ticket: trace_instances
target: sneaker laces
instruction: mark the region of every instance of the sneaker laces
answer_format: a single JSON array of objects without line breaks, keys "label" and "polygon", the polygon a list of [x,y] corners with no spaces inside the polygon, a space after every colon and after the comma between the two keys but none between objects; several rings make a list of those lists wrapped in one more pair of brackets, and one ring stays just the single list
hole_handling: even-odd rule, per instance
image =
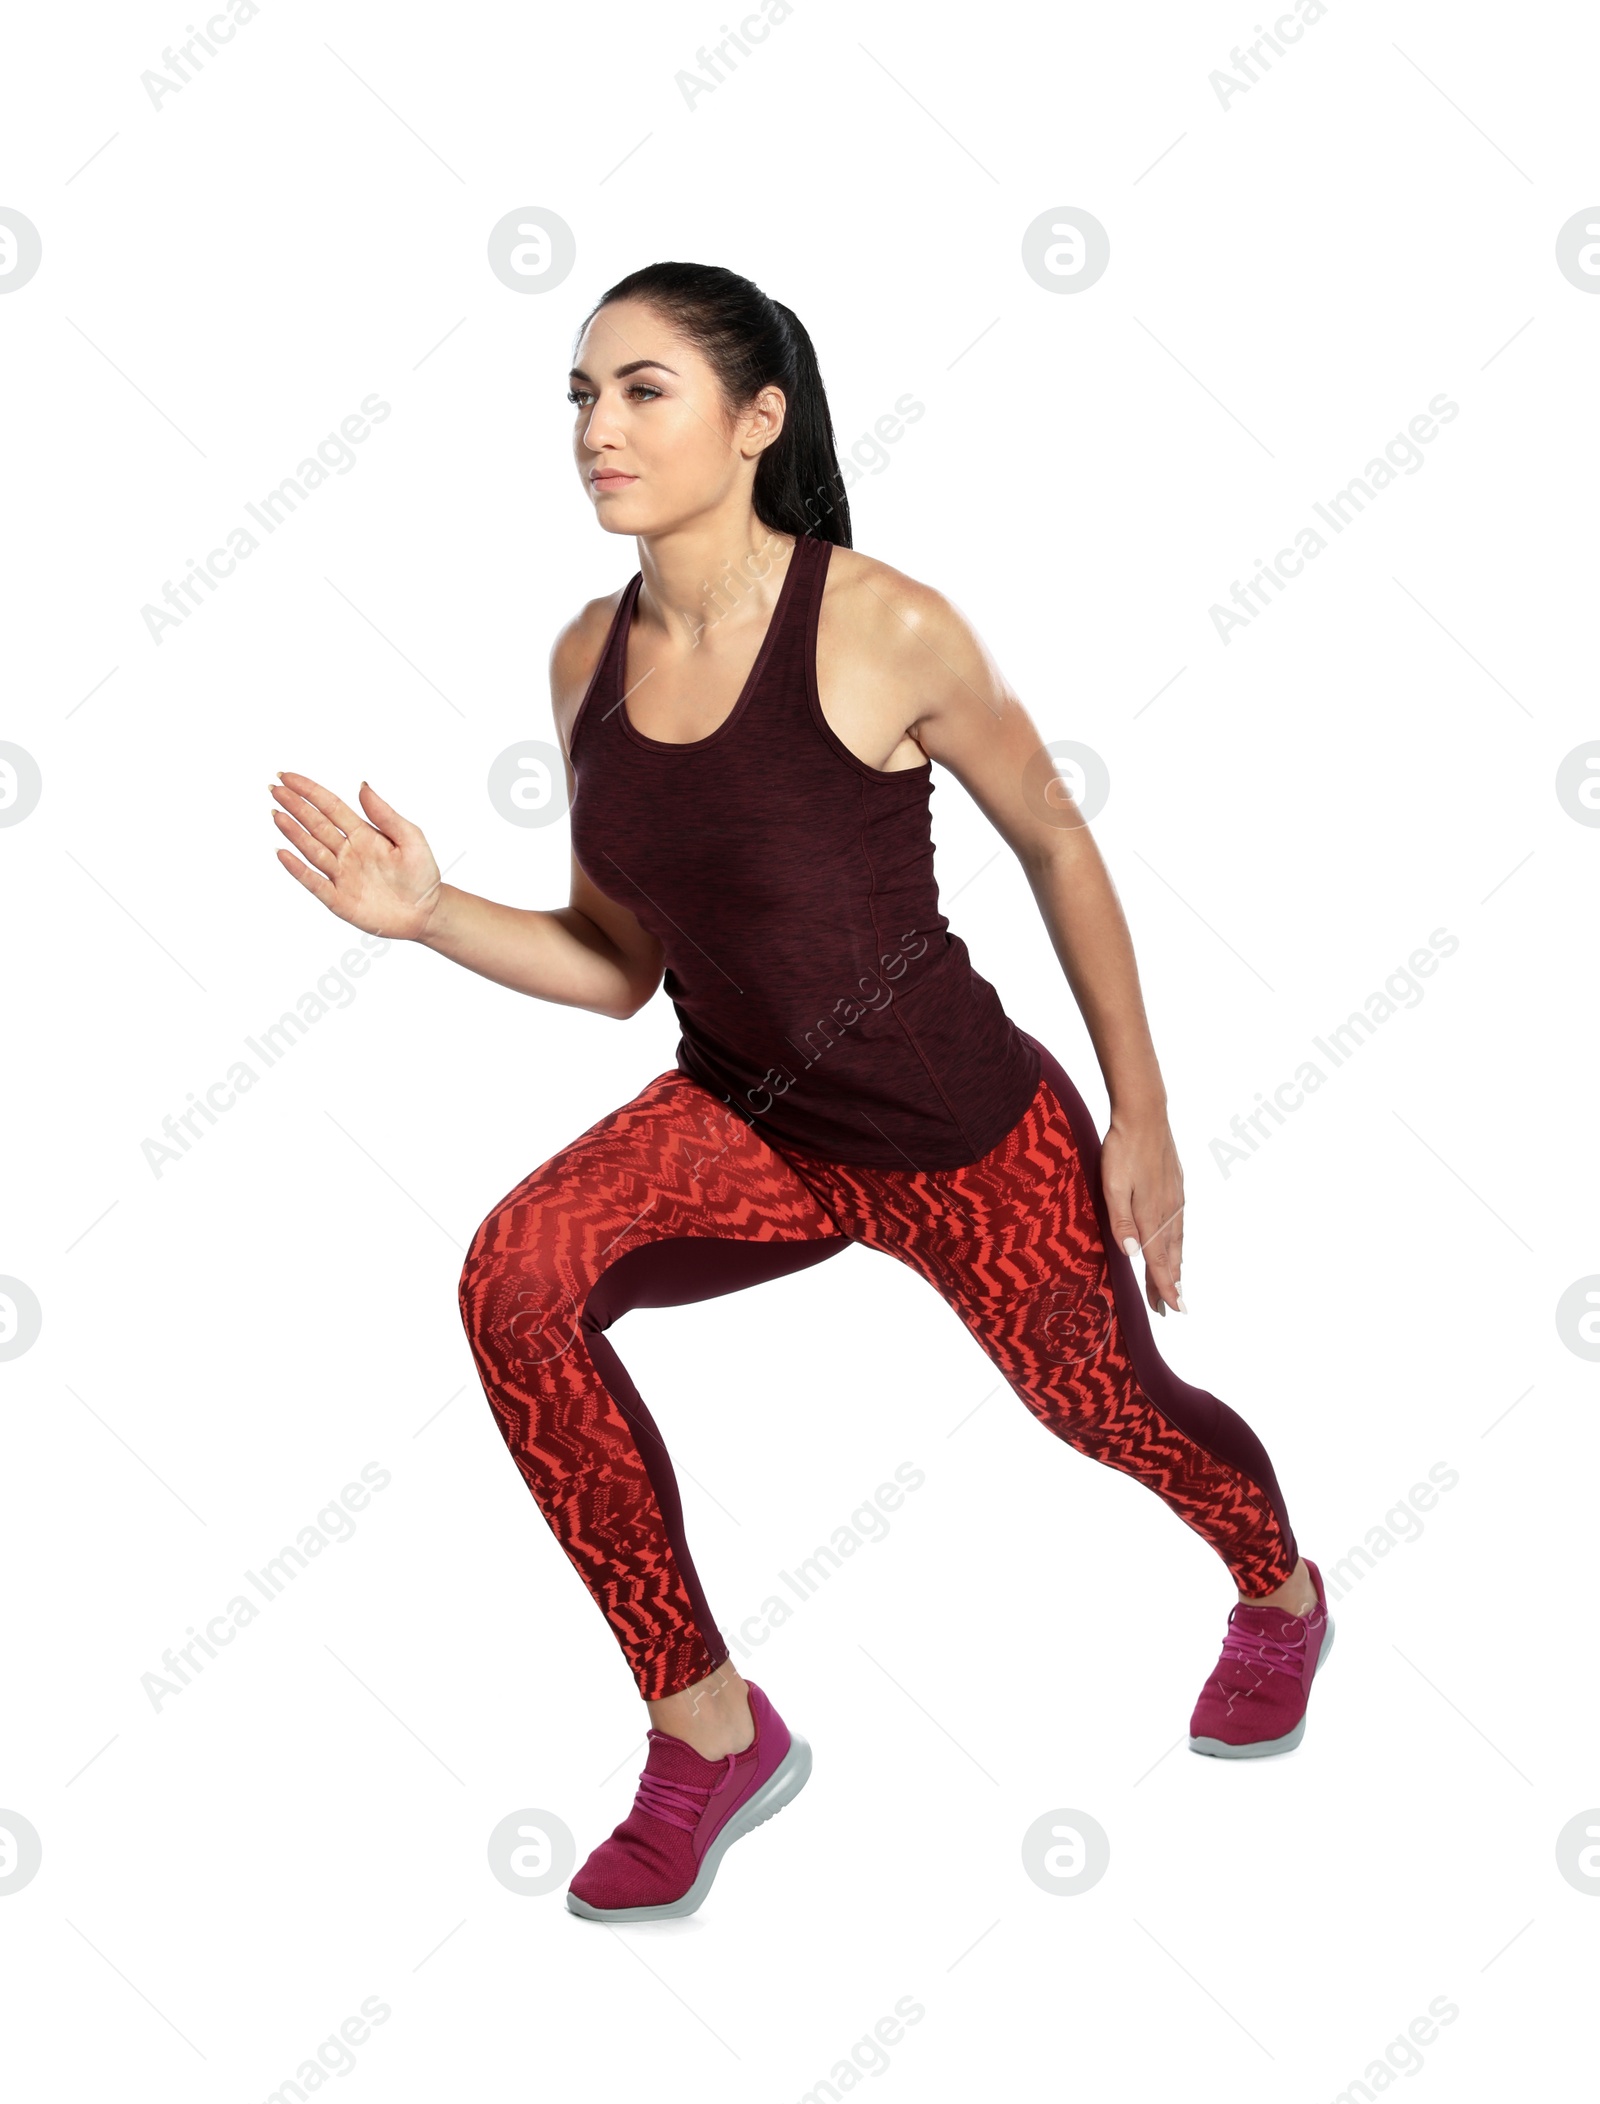
[{"label": "sneaker laces", "polygon": [[1302,1625],[1299,1637],[1293,1640],[1272,1637],[1264,1630],[1241,1623],[1230,1616],[1219,1665],[1229,1660],[1244,1666],[1301,1675],[1306,1656],[1309,1633],[1309,1617],[1295,1617]]},{"label": "sneaker laces", "polygon": [[737,1754],[730,1753],[722,1757],[725,1764],[722,1774],[714,1784],[700,1784],[671,1778],[646,1770],[641,1772],[635,1803],[636,1807],[669,1824],[691,1833],[695,1831],[711,1797],[724,1789],[733,1775]]}]

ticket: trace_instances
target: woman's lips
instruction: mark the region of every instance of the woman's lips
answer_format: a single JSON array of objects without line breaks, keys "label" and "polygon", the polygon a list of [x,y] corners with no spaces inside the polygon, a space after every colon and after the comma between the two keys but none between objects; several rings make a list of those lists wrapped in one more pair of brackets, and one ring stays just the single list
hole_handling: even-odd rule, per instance
[{"label": "woman's lips", "polygon": [[597,491],[616,489],[626,486],[638,478],[632,475],[619,473],[596,473],[590,477],[592,487]]}]

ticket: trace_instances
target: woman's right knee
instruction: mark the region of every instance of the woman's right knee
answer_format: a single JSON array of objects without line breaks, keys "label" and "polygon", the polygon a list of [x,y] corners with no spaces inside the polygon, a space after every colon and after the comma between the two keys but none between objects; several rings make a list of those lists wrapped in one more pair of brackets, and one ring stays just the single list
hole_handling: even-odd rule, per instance
[{"label": "woman's right knee", "polygon": [[[586,1283],[555,1251],[564,1238],[550,1209],[535,1205],[530,1213],[527,1196],[518,1195],[514,1234],[509,1207],[498,1208],[479,1225],[458,1278],[458,1304],[465,1333],[481,1363],[501,1372],[532,1379],[536,1369],[566,1355],[577,1338]],[[537,1230],[530,1236],[526,1231],[531,1220]]]}]

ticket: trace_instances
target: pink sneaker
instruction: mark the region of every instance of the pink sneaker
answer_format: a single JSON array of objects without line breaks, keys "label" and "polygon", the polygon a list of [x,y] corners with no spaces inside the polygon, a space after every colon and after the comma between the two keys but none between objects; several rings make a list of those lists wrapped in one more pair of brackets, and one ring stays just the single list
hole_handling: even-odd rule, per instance
[{"label": "pink sneaker", "polygon": [[1203,1688],[1190,1722],[1189,1746],[1196,1752],[1230,1758],[1254,1757],[1289,1751],[1302,1741],[1312,1679],[1331,1648],[1334,1630],[1318,1565],[1306,1559],[1318,1601],[1313,1611],[1297,1616],[1276,1608],[1235,1602],[1219,1662]]},{"label": "pink sneaker", "polygon": [[630,1921],[682,1916],[694,1912],[706,1896],[726,1848],[785,1806],[805,1784],[811,1770],[811,1750],[806,1740],[790,1732],[759,1686],[746,1682],[756,1734],[747,1748],[718,1760],[707,1760],[684,1740],[651,1726],[646,1760],[630,1815],[589,1856],[567,1887],[568,1909],[593,1920]]}]

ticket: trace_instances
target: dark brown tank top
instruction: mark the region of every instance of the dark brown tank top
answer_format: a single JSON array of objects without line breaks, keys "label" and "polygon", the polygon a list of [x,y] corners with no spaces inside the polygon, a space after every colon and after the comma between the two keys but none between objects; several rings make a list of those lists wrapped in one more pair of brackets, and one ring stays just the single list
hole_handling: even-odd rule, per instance
[{"label": "dark brown tank top", "polygon": [[776,1148],[885,1168],[948,1169],[978,1160],[1021,1118],[1038,1084],[1039,1060],[939,909],[931,832],[932,764],[885,773],[859,760],[828,726],[817,695],[817,622],[832,543],[805,536],[796,540],[767,633],[731,714],[708,736],[682,744],[646,737],[630,720],[623,695],[627,637],[643,573],[625,587],[603,653],[574,721],[569,743],[576,786],[570,830],[576,860],[600,891],[627,908],[664,948],[664,986],[682,1027],[676,1066],[753,1124]]}]

